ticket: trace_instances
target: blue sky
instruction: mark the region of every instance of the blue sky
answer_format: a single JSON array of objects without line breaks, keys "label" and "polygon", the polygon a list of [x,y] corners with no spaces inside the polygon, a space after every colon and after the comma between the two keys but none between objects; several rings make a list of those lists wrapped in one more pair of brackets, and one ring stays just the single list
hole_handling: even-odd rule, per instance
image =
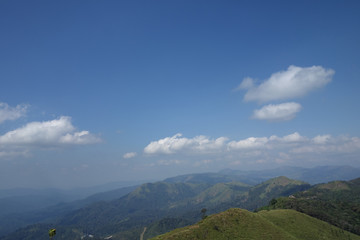
[{"label": "blue sky", "polygon": [[360,113],[358,109],[360,84],[360,1],[84,1],[6,1],[0,2],[0,82],[0,188],[21,187],[70,187],[94,185],[112,181],[143,179],[158,179],[179,174],[220,170],[224,168],[243,169],[265,169],[284,165],[308,167],[323,165],[348,165],[360,167]]}]

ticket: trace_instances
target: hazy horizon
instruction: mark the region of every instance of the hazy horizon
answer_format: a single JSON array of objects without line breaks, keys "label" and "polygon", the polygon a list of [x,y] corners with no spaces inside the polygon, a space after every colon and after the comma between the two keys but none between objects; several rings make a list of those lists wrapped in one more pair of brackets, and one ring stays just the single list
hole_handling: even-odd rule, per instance
[{"label": "hazy horizon", "polygon": [[311,167],[329,165],[345,165],[360,168],[360,93],[360,14],[360,2],[353,0],[343,2],[335,1],[145,1],[6,1],[0,1],[0,64],[0,189],[19,187],[49,187],[64,188],[99,185],[110,182],[158,179],[189,173],[216,172],[226,168],[244,170],[272,169],[283,166]]},{"label": "hazy horizon", "polygon": [[[313,170],[318,173],[323,173],[318,168],[337,167],[348,167],[352,170],[358,169],[360,173],[360,168],[347,165],[325,165],[323,166],[306,167],[290,166],[279,166],[274,168],[258,169],[247,169],[247,170],[232,168],[225,168],[218,171],[205,171],[177,173],[173,174],[165,175],[163,177],[143,179],[123,180],[116,180],[112,181],[98,182],[94,184],[71,185],[54,185],[50,186],[44,185],[33,185],[25,186],[27,185],[1,188],[0,189],[5,191],[10,190],[19,190],[23,189],[34,190],[50,190],[71,191],[75,191],[78,189],[84,190],[88,188],[90,192],[96,193],[101,192],[105,192],[125,187],[141,185],[141,184],[159,182],[174,178],[181,176],[185,176],[195,174],[204,174],[215,173],[227,175],[229,173],[221,173],[228,170],[235,171],[242,171],[246,174],[250,174],[258,172],[267,171],[271,171],[275,172],[281,170],[291,168],[309,170]],[[343,177],[341,178],[335,178],[334,180],[352,180],[354,177],[346,177],[346,179]],[[273,178],[277,177],[284,176],[284,174],[278,174]],[[301,180],[297,178],[291,178],[297,180]],[[325,179],[321,182],[327,182]],[[324,173],[328,171],[324,169]],[[302,180],[306,182],[310,180]],[[15,195],[19,194],[17,192]],[[288,173],[291,175],[291,172]]]}]

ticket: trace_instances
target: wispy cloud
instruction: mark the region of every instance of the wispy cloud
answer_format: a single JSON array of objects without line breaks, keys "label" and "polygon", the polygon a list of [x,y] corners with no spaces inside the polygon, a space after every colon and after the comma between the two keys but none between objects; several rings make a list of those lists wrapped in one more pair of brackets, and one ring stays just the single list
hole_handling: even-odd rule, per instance
[{"label": "wispy cloud", "polygon": [[21,117],[25,116],[28,106],[29,105],[22,104],[15,106],[17,107],[12,107],[10,106],[6,103],[0,102],[0,124],[8,120],[15,120]]},{"label": "wispy cloud", "polygon": [[160,159],[162,160],[159,160],[155,163],[158,165],[168,166],[171,165],[179,165],[183,163],[184,162],[176,159],[168,160]]},{"label": "wispy cloud", "polygon": [[29,150],[23,149],[19,149],[11,150],[8,149],[0,151],[0,159],[6,158],[4,159],[18,157],[20,156],[23,157],[28,157],[30,155],[28,151]]},{"label": "wispy cloud", "polygon": [[326,69],[321,66],[301,67],[290,65],[287,70],[274,73],[267,79],[259,85],[256,85],[254,80],[250,78],[245,78],[238,88],[238,90],[243,89],[247,91],[244,97],[244,101],[256,101],[262,103],[277,100],[292,99],[301,97],[316,89],[323,87],[331,81],[335,71],[331,69]]},{"label": "wispy cloud", "polygon": [[273,121],[285,121],[293,119],[296,115],[302,108],[303,107],[299,104],[294,102],[287,102],[289,103],[275,104],[277,105],[272,104],[264,106],[260,109],[254,110],[253,117],[255,119]]},{"label": "wispy cloud", "polygon": [[134,157],[138,155],[137,154],[136,152],[129,152],[123,155],[124,160],[125,159],[129,159]]}]

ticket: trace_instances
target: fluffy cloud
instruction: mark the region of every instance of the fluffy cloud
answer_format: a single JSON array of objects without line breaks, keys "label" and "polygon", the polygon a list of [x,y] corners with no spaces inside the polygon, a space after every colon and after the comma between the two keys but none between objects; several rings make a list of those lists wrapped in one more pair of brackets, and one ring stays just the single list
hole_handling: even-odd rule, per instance
[{"label": "fluffy cloud", "polygon": [[129,159],[134,157],[138,154],[135,152],[130,152],[123,155],[124,160],[125,159]]},{"label": "fluffy cloud", "polygon": [[254,137],[251,137],[246,139],[238,141],[232,141],[228,143],[228,148],[229,150],[240,149],[251,149],[262,148],[267,147],[267,142],[268,144],[269,140],[267,137],[262,137],[258,138]]},{"label": "fluffy cloud", "polygon": [[33,122],[29,123],[22,127],[12,131],[10,131],[1,136],[0,137],[0,146],[54,146],[72,144],[89,144],[99,142],[100,140],[99,138],[91,134],[87,131],[76,132],[74,127],[71,122],[71,118],[63,116],[58,119],[53,120],[49,121],[39,122]]},{"label": "fluffy cloud", "polygon": [[156,141],[151,142],[150,144],[145,147],[144,152],[147,154],[170,154],[183,152],[202,153],[207,153],[217,151],[224,147],[227,138],[223,137],[218,138],[214,140],[209,138],[205,136],[197,136],[191,139],[182,137],[182,134],[179,133],[171,137],[167,137]]},{"label": "fluffy cloud", "polygon": [[253,118],[261,120],[276,121],[283,121],[290,120],[294,118],[297,112],[299,112],[302,108],[300,104],[293,102],[287,102],[289,103],[285,103],[274,105],[272,104],[264,106],[260,109],[255,110],[253,116]]},{"label": "fluffy cloud", "polygon": [[18,105],[15,107],[10,107],[8,104],[0,102],[0,124],[5,121],[10,120],[15,120],[25,115],[25,114],[27,110],[27,105]]},{"label": "fluffy cloud", "polygon": [[237,89],[246,89],[247,91],[244,97],[244,101],[250,101],[267,102],[277,100],[291,99],[301,97],[314,90],[324,86],[330,82],[335,72],[331,69],[326,69],[320,66],[315,66],[304,68],[291,65],[286,71],[283,71],[272,74],[269,79],[267,79],[262,83],[256,87],[254,80],[246,77]]}]

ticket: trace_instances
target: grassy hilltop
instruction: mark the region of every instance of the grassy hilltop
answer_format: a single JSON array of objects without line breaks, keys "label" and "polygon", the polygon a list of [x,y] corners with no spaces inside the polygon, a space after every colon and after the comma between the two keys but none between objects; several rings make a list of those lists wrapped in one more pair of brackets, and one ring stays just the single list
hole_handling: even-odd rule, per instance
[{"label": "grassy hilltop", "polygon": [[203,240],[207,239],[216,240],[230,239],[232,240],[241,239],[262,240],[266,239],[283,240],[313,240],[326,239],[347,240],[351,239],[355,240],[360,239],[360,236],[350,233],[322,221],[292,210],[280,210],[262,211],[254,213],[241,209],[233,208],[218,214],[212,215],[194,225],[175,230],[165,234],[152,238],[152,240],[184,240],[188,239],[195,240]]}]

